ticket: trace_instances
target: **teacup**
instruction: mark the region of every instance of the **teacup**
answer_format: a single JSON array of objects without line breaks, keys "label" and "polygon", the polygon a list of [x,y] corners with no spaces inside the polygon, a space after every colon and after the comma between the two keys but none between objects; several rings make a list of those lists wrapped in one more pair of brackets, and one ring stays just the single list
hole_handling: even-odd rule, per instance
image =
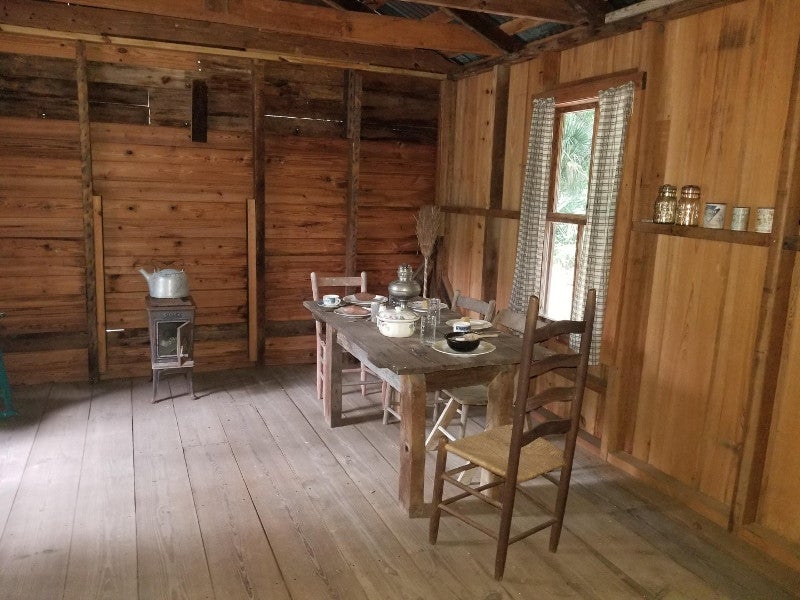
[{"label": "teacup", "polygon": [[333,294],[328,294],[323,296],[323,305],[328,306],[335,306],[340,303],[340,299],[339,295]]},{"label": "teacup", "polygon": [[471,325],[469,321],[464,320],[453,323],[453,332],[463,333],[467,333],[471,332]]}]

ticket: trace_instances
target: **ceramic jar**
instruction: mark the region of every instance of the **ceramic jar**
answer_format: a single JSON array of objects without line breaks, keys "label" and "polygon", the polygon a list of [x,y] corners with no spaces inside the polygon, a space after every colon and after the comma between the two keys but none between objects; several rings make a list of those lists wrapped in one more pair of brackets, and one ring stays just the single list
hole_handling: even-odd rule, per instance
[{"label": "ceramic jar", "polygon": [[418,315],[412,311],[399,306],[392,309],[383,310],[378,314],[377,321],[377,325],[380,332],[387,337],[409,337],[415,334],[417,330]]}]

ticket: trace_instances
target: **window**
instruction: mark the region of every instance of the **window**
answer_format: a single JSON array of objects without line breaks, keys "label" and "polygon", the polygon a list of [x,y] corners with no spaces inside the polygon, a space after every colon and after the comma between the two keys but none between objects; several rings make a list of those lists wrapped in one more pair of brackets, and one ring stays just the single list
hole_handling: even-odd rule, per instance
[{"label": "window", "polygon": [[[542,315],[554,319],[582,314],[584,300],[589,289],[597,289],[597,309],[589,364],[598,364],[599,360],[617,208],[628,122],[633,105],[635,82],[629,80],[616,87],[602,88],[607,82],[573,85],[556,90],[551,96],[543,95],[532,98],[530,132],[522,192],[517,249],[509,304],[513,310],[524,311],[531,294],[539,297]],[[578,341],[577,336],[571,336],[570,345],[574,348]],[[619,79],[631,77],[625,72]]]},{"label": "window", "polygon": [[542,276],[542,313],[550,319],[570,319],[582,235],[587,221],[587,202],[595,128],[598,108],[597,101],[578,105],[556,106],[550,191],[547,208]]}]

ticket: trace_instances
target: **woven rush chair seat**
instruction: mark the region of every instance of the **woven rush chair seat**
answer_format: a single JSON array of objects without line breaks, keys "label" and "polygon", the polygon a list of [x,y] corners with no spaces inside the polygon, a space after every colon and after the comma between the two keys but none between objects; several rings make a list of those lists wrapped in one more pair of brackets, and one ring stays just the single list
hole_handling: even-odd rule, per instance
[{"label": "woven rush chair seat", "polygon": [[[511,444],[512,425],[507,425],[494,428],[478,434],[462,438],[446,444],[446,450],[468,461],[474,465],[488,470],[500,477],[506,478],[508,460]],[[563,450],[543,438],[539,438],[521,449],[517,482],[522,483],[564,466]]]}]

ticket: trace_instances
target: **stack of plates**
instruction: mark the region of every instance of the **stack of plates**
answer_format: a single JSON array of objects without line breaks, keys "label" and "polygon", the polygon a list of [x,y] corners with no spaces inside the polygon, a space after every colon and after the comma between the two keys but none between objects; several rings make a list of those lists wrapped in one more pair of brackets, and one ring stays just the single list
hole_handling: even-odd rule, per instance
[{"label": "stack of plates", "polygon": [[345,306],[335,309],[333,313],[350,318],[362,318],[369,317],[371,313],[369,309],[364,308],[360,306],[351,305],[349,306]]},{"label": "stack of plates", "polygon": [[372,299],[362,300],[356,299],[356,295],[349,295],[342,298],[345,303],[361,306],[370,306],[372,302],[377,301],[382,303],[387,301],[386,296],[376,295]]}]

